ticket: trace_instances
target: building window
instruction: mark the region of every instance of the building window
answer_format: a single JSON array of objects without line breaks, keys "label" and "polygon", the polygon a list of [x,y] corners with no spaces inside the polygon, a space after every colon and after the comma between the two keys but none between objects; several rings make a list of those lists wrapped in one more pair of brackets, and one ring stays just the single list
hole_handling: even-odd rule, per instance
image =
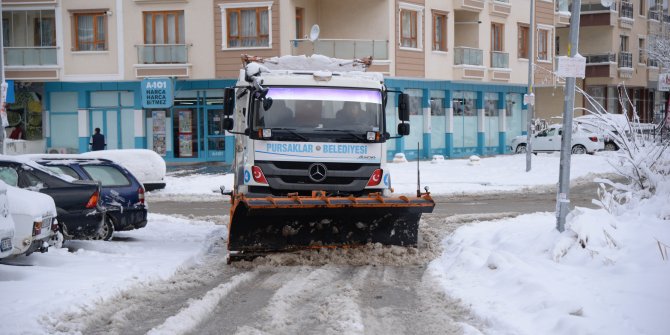
[{"label": "building window", "polygon": [[555,38],[554,50],[555,48],[555,55],[558,56],[560,52],[560,38],[561,37],[557,36]]},{"label": "building window", "polygon": [[184,11],[157,11],[155,12],[144,12],[144,38],[145,44],[184,44],[185,39],[184,26]]},{"label": "building window", "polygon": [[401,12],[401,46],[409,48],[418,48],[417,39],[417,19],[418,13],[415,11],[403,9]]},{"label": "building window", "polygon": [[491,26],[491,50],[494,51],[503,51],[504,49],[503,40],[504,42],[504,25],[499,23],[492,23]]},{"label": "building window", "polygon": [[447,14],[443,12],[433,12],[433,50],[438,51],[447,51]]},{"label": "building window", "polygon": [[74,23],[76,36],[75,43],[75,51],[100,51],[107,50],[106,23],[106,15],[102,12],[97,12],[95,13],[78,13],[74,14]]},{"label": "building window", "polygon": [[537,40],[538,44],[537,49],[537,59],[543,61],[549,61],[549,31],[545,29],[538,29],[538,35]]},{"label": "building window", "polygon": [[257,3],[221,4],[222,13],[223,48],[246,48],[271,47],[271,42],[270,32],[271,30],[271,10],[272,2],[264,3]]},{"label": "building window", "polygon": [[642,16],[645,16],[645,4],[647,0],[639,0],[638,3],[638,14]]},{"label": "building window", "polygon": [[519,25],[518,28],[518,58],[528,59],[529,58],[528,54],[529,38],[529,27],[524,25]]},{"label": "building window", "polygon": [[623,52],[628,52],[629,50],[629,37],[624,35],[620,35],[620,51]]},{"label": "building window", "polygon": [[[27,10],[25,11],[8,11],[2,12],[2,21],[3,45],[6,47],[17,47],[26,48],[37,47],[56,47],[56,35],[55,14],[54,10]],[[5,50],[5,56],[13,51],[9,50]]]},{"label": "building window", "polygon": [[638,47],[638,63],[646,63],[645,56],[645,39],[643,38],[639,38]]},{"label": "building window", "polygon": [[302,8],[296,7],[295,14],[295,24],[296,34],[295,38],[297,39],[301,39],[305,36],[304,33],[304,9]]}]

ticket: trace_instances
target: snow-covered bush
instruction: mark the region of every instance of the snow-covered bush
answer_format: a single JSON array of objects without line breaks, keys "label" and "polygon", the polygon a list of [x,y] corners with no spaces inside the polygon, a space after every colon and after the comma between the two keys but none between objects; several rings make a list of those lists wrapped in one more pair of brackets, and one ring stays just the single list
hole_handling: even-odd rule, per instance
[{"label": "snow-covered bush", "polygon": [[651,252],[657,253],[659,247],[663,256],[663,248],[670,243],[670,191],[670,142],[649,136],[640,124],[636,108],[623,89],[619,99],[624,115],[632,115],[632,119],[625,122],[617,122],[594,98],[577,88],[593,108],[584,110],[591,114],[598,125],[617,145],[621,149],[611,154],[610,162],[621,177],[614,180],[600,179],[599,199],[593,200],[602,210],[595,210],[578,208],[571,212],[567,218],[566,232],[554,247],[553,256],[556,261],[567,256],[572,246],[579,246],[589,257],[598,258],[607,264],[615,263],[618,258],[634,253],[639,256]]}]

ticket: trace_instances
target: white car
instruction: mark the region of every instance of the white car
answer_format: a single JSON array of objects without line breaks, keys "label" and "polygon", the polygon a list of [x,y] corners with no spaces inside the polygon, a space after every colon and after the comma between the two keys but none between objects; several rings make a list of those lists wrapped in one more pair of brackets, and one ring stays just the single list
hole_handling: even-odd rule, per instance
[{"label": "white car", "polygon": [[15,224],[15,232],[13,240],[13,255],[28,255],[36,251],[43,252],[48,251],[49,243],[54,239],[58,239],[59,234],[58,224],[56,218],[57,212],[54,200],[48,195],[37,192],[10,186],[7,186],[7,195],[9,199],[9,212]]},{"label": "white car", "polygon": [[[561,151],[561,145],[562,125],[552,125],[532,136],[532,148],[534,153],[541,152],[552,152]],[[571,148],[571,154],[583,154],[587,153],[592,154],[597,151],[604,150],[604,140],[602,136],[577,129],[573,129]],[[511,148],[514,153],[525,153],[527,148],[527,136],[516,136],[511,143]]]},{"label": "white car", "polygon": [[7,186],[4,182],[0,181],[0,259],[10,256],[13,252],[13,239],[15,232],[15,225],[9,210],[9,203],[7,193]]}]

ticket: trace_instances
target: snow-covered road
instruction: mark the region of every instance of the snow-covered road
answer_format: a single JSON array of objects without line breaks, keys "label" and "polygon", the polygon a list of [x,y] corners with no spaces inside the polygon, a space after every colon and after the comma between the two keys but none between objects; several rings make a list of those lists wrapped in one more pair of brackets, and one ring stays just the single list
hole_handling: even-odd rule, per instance
[{"label": "snow-covered road", "polygon": [[451,334],[484,327],[458,302],[446,296],[432,276],[426,274],[427,264],[441,253],[440,240],[465,222],[505,217],[509,214],[479,215],[453,216],[447,219],[440,215],[427,215],[422,223],[421,245],[419,249],[373,246],[357,249],[309,251],[293,254],[279,254],[249,262],[241,262],[228,267],[225,263],[225,244],[223,240],[212,241],[207,253],[199,264],[179,271],[173,277],[133,288],[116,297],[101,304],[95,309],[70,314],[51,324],[51,329],[66,332],[135,334],[294,334],[320,333],[331,334]]}]

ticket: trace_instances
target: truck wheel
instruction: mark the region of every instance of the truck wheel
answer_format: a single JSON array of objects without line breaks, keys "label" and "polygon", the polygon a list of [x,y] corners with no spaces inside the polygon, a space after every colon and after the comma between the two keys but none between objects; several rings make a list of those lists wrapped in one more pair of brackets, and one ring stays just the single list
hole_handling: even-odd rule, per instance
[{"label": "truck wheel", "polygon": [[571,153],[574,154],[585,154],[586,152],[586,148],[582,145],[579,144],[574,146],[573,145]]},{"label": "truck wheel", "polygon": [[515,153],[519,154],[526,153],[527,151],[526,144],[520,144],[516,147],[515,152]]}]

